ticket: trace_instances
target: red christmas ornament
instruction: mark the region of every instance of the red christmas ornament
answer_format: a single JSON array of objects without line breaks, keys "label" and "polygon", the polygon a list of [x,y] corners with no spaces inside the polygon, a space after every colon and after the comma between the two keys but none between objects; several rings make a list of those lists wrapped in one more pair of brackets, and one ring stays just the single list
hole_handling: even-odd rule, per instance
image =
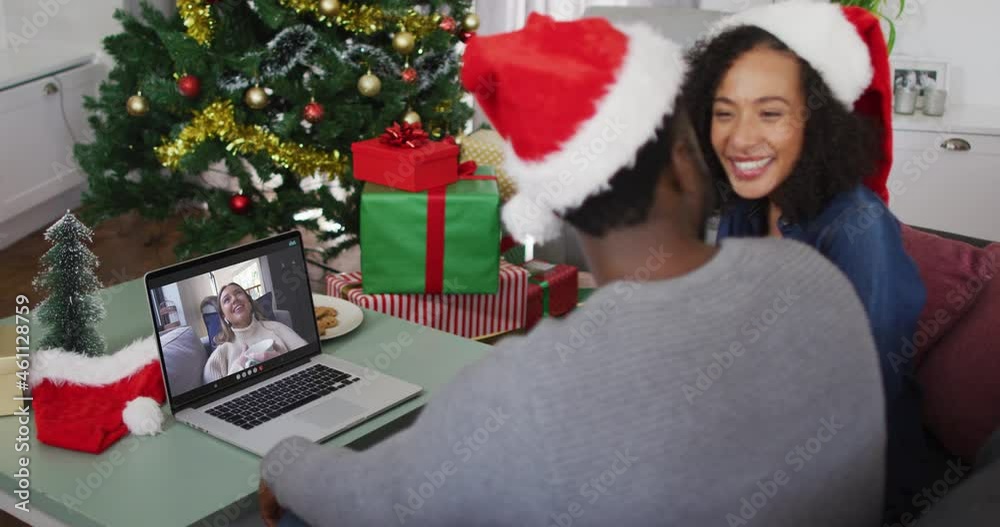
[{"label": "red christmas ornament", "polygon": [[303,118],[311,123],[316,123],[322,120],[325,110],[322,104],[312,101],[305,106],[303,110]]},{"label": "red christmas ornament", "polygon": [[454,32],[457,26],[456,22],[454,18],[449,16],[444,16],[439,24],[439,28],[449,33]]},{"label": "red christmas ornament", "polygon": [[401,77],[404,82],[408,83],[412,83],[416,81],[418,77],[418,74],[416,69],[412,67],[409,67],[404,69],[401,73]]},{"label": "red christmas ornament", "polygon": [[463,43],[468,41],[470,39],[476,35],[476,33],[474,32],[462,32],[459,36],[459,38]]},{"label": "red christmas ornament", "polygon": [[192,99],[197,97],[200,92],[200,81],[195,75],[182,75],[177,82],[177,86],[180,93],[186,97]]},{"label": "red christmas ornament", "polygon": [[242,194],[236,194],[231,197],[229,201],[229,206],[232,212],[239,215],[244,215],[248,213],[252,202],[248,197]]}]

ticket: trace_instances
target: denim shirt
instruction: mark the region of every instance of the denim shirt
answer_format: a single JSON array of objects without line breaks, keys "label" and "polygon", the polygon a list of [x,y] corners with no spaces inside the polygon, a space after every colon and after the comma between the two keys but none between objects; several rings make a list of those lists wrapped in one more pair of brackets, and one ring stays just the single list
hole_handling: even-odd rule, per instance
[{"label": "denim shirt", "polygon": [[[880,361],[887,403],[888,436],[886,501],[891,509],[906,508],[909,495],[922,489],[927,482],[922,469],[929,455],[923,436],[920,408],[920,391],[913,377],[912,353],[904,351],[904,339],[912,339],[918,319],[926,300],[926,290],[914,262],[904,250],[899,223],[881,200],[866,187],[859,185],[856,189],[836,195],[817,217],[808,222],[794,223],[779,218],[778,227],[783,237],[810,245],[834,263],[852,283],[868,315]],[[766,236],[768,232],[767,202],[739,200],[727,206],[720,219],[718,238]]]}]

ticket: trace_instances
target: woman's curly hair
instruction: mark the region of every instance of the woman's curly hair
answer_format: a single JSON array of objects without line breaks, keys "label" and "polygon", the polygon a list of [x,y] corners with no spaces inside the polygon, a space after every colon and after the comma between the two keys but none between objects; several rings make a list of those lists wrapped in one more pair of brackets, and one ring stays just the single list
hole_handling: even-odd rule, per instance
[{"label": "woman's curly hair", "polygon": [[800,64],[802,92],[806,101],[806,119],[802,152],[790,175],[769,197],[779,208],[786,219],[793,222],[806,221],[817,216],[835,195],[853,189],[874,171],[880,155],[877,140],[881,131],[874,120],[854,113],[837,100],[826,83],[815,69],[769,32],[754,26],[741,26],[725,32],[714,38],[700,41],[688,53],[690,68],[682,93],[712,177],[719,201],[723,207],[733,202],[735,195],[711,142],[711,129],[715,94],[725,74],[740,56],[755,48],[764,47],[793,54]]}]

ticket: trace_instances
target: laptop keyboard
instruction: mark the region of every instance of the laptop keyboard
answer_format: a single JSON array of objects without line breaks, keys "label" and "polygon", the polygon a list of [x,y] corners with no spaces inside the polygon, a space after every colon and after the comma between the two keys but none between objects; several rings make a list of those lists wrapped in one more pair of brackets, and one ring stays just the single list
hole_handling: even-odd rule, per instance
[{"label": "laptop keyboard", "polygon": [[245,429],[251,429],[360,380],[359,378],[321,364],[317,364],[208,410],[208,414]]}]

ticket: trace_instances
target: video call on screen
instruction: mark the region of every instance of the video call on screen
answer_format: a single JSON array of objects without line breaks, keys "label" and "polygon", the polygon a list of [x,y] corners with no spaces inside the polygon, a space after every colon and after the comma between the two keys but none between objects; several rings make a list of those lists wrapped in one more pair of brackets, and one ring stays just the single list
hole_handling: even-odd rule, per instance
[{"label": "video call on screen", "polygon": [[270,359],[301,348],[316,339],[316,328],[309,297],[310,291],[300,249],[293,241],[265,249],[263,254],[150,289],[156,329],[160,342],[170,390],[174,397],[225,377],[245,375]]}]

